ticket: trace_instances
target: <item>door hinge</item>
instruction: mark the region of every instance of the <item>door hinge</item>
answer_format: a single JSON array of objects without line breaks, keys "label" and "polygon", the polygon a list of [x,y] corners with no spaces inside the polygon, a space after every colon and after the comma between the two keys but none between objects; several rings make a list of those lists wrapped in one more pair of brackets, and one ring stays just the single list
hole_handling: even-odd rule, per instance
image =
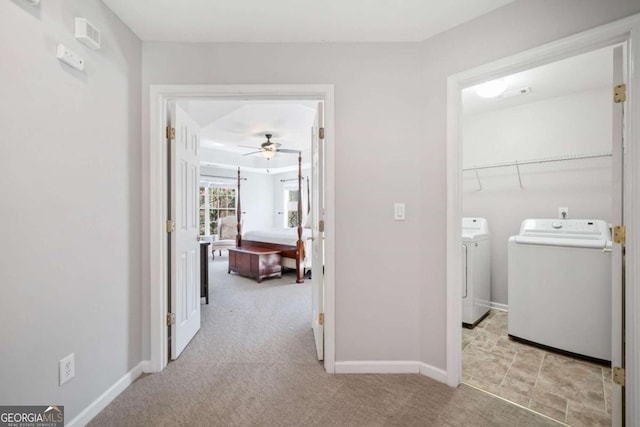
[{"label": "door hinge", "polygon": [[319,224],[319,232],[324,232],[325,230],[325,224],[324,220],[320,220],[318,226]]},{"label": "door hinge", "polygon": [[324,313],[320,313],[319,316],[319,325],[324,325]]},{"label": "door hinge", "polygon": [[626,101],[626,84],[619,84],[614,87],[614,102],[617,103],[621,103]]},{"label": "door hinge", "polygon": [[169,233],[174,232],[175,230],[175,222],[172,220],[167,220],[166,223],[166,232]]},{"label": "door hinge", "polygon": [[167,322],[167,326],[171,326],[171,325],[175,324],[175,314],[171,313],[167,313],[167,317],[166,318]]},{"label": "door hinge", "polygon": [[170,127],[166,127],[166,139],[173,140],[171,139],[175,139],[175,128]]},{"label": "door hinge", "polygon": [[613,232],[613,239],[615,243],[621,244],[625,244],[626,242],[626,227],[624,226],[615,226]]},{"label": "door hinge", "polygon": [[324,127],[320,127],[319,130],[319,139],[325,139],[325,131]]},{"label": "door hinge", "polygon": [[618,385],[623,386],[625,386],[625,368],[617,367],[613,367],[613,382]]}]

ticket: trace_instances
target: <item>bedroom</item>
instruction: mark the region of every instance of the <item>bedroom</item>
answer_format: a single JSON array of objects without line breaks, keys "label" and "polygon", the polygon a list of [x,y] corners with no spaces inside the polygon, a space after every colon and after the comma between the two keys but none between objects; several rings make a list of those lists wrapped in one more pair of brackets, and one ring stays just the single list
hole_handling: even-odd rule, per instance
[{"label": "bedroom", "polygon": [[[256,292],[262,292],[262,302],[272,301],[277,312],[296,305],[298,320],[307,326],[310,318],[311,282],[312,246],[312,197],[323,191],[311,183],[323,181],[312,173],[319,167],[311,168],[311,159],[321,157],[311,147],[320,147],[320,139],[311,137],[318,134],[318,120],[322,120],[322,105],[315,100],[249,99],[240,100],[181,100],[170,103],[171,121],[176,130],[174,148],[183,146],[182,141],[197,141],[197,162],[199,166],[198,240],[208,255],[208,262],[199,273],[208,275],[208,283],[203,282],[201,293],[205,304],[194,318],[205,328],[210,318],[230,310],[229,305],[240,299],[250,306],[264,308],[262,303],[249,302]],[[200,326],[194,324],[189,333],[172,329],[171,359],[176,359]],[[192,194],[192,189],[179,190],[191,184],[191,179],[182,180],[177,172],[172,198],[180,206],[181,194]],[[273,287],[302,287],[279,295]],[[181,281],[177,280],[177,290],[169,298],[181,298]],[[255,318],[260,318],[259,309],[243,310]],[[182,164],[182,154],[171,153],[175,163]],[[173,219],[180,225],[179,206]],[[322,274],[312,282],[320,287]],[[285,300],[271,301],[269,295],[279,298],[285,296]],[[212,332],[223,322],[218,318]],[[238,220],[241,225],[241,238],[238,234]],[[275,333],[273,341],[283,338]],[[318,266],[325,262],[317,257]],[[306,329],[305,333],[312,337],[311,331]],[[323,351],[318,348],[318,359]]]}]

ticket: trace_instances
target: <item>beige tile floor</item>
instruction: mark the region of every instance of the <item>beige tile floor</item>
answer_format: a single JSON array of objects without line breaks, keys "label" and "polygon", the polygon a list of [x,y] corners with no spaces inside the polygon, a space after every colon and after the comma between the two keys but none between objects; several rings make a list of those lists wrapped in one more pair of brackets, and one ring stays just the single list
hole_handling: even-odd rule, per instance
[{"label": "beige tile floor", "polygon": [[473,329],[463,328],[463,382],[467,383],[575,427],[582,426],[611,426],[611,410],[610,406],[611,386],[611,368],[575,359],[547,351],[509,339],[507,333],[507,313],[499,311],[492,310],[489,316]]}]

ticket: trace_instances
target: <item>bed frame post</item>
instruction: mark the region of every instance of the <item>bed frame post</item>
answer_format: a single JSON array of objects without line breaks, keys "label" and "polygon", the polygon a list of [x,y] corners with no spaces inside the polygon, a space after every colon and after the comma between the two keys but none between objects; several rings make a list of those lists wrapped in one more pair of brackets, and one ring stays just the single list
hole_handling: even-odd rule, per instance
[{"label": "bed frame post", "polygon": [[296,283],[304,283],[304,269],[303,265],[304,257],[304,243],[302,239],[302,178],[301,155],[299,151],[298,162],[298,230],[297,228],[298,235],[296,257],[296,268],[297,278]]},{"label": "bed frame post", "polygon": [[240,248],[242,244],[241,227],[241,200],[240,196],[241,186],[241,180],[240,167],[238,167],[237,178],[237,192],[236,196],[237,206],[237,228],[236,243],[236,247]]}]

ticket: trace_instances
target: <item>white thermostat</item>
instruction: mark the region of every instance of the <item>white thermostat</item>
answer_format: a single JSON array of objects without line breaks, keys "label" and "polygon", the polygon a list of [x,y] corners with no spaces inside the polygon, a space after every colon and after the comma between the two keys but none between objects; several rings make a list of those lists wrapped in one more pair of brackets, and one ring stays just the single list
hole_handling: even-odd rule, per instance
[{"label": "white thermostat", "polygon": [[59,44],[57,48],[57,55],[56,55],[59,60],[76,69],[82,71],[84,70],[84,59],[75,53],[70,50],[65,46],[63,44]]}]

